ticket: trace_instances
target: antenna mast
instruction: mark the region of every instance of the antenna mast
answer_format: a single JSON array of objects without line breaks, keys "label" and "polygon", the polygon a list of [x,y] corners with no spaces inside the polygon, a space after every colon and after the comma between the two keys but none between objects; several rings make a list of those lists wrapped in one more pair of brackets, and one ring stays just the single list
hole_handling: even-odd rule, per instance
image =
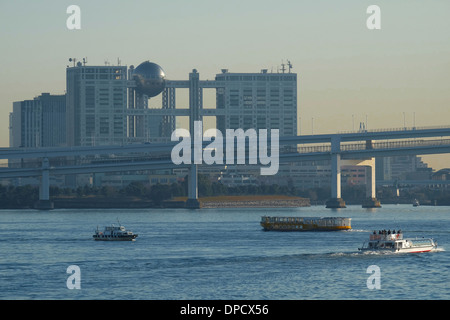
[{"label": "antenna mast", "polygon": [[291,73],[291,70],[293,67],[290,61],[288,59],[287,61],[288,65],[289,73]]},{"label": "antenna mast", "polygon": [[69,62],[73,62],[73,67],[75,67],[76,63],[76,58],[69,58]]},{"label": "antenna mast", "polygon": [[285,69],[285,65],[282,59],[281,69],[283,74],[284,72],[285,74],[286,67]]}]

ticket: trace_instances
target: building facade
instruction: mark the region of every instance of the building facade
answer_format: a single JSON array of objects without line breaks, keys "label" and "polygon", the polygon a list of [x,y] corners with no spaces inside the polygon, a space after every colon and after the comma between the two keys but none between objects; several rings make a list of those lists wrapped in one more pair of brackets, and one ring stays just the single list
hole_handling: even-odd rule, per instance
[{"label": "building facade", "polygon": [[13,111],[10,115],[10,147],[53,147],[64,146],[66,142],[66,95],[51,95],[48,93],[43,93],[32,100],[28,100],[13,102]]},{"label": "building facade", "polygon": [[245,130],[250,128],[257,129],[279,129],[279,136],[293,136],[297,135],[297,75],[294,73],[269,73],[264,69],[259,73],[230,73],[227,69],[223,69],[221,74],[217,74],[215,78],[216,82],[220,82],[224,86],[217,88],[217,97],[216,108],[225,110],[225,116],[217,118],[217,126],[219,130],[232,129],[241,128]]},{"label": "building facade", "polygon": [[66,116],[67,128],[66,133],[68,146],[85,146],[118,145],[125,143],[127,136],[127,66],[88,66],[78,63],[76,66],[67,68],[66,73],[67,111]]},{"label": "building facade", "polygon": [[[224,69],[211,80],[201,80],[198,72],[194,69],[187,80],[165,80],[165,74],[159,66],[147,61],[135,68],[131,66],[90,66],[80,62],[66,68],[66,94],[58,97],[60,105],[56,105],[56,97],[45,94],[33,100],[14,103],[10,119],[10,134],[11,146],[37,147],[52,146],[88,146],[117,145],[132,143],[167,141],[175,128],[176,118],[189,116],[194,108],[197,112],[196,119],[200,120],[202,116],[216,118],[216,128],[224,132],[228,129],[278,129],[280,136],[297,136],[297,74],[289,72],[269,73],[265,69],[255,73],[232,73]],[[215,90],[216,107],[203,109],[203,93],[204,89]],[[160,94],[162,103],[161,109],[149,108],[148,100]],[[176,92],[180,89],[189,91],[188,101],[178,100]]]},{"label": "building facade", "polygon": [[430,179],[432,170],[432,168],[428,168],[427,164],[423,162],[421,157],[414,155],[401,155],[403,156],[386,157],[376,158],[376,167],[377,181],[385,181],[408,180],[417,180]]},{"label": "building facade", "polygon": [[[175,103],[176,89],[190,88],[192,79],[186,80],[168,80],[162,91],[162,103],[161,110],[148,109],[149,98],[136,81],[136,73],[141,66],[156,68],[156,64],[145,62],[135,69],[131,67],[127,70],[127,66],[89,66],[79,63],[75,66],[67,68],[67,145],[72,146],[87,146],[119,144],[127,142],[145,142],[160,138],[169,138],[175,128],[176,116],[186,114],[178,109]],[[222,73],[217,74],[214,81],[199,81],[200,99],[202,99],[201,89],[216,88],[216,112],[209,109],[209,116],[215,116],[217,129],[223,132],[227,129],[279,129],[280,136],[297,136],[297,75],[293,73],[268,73],[266,69],[258,73],[231,73],[223,68]],[[200,101],[201,109],[204,102]]]}]

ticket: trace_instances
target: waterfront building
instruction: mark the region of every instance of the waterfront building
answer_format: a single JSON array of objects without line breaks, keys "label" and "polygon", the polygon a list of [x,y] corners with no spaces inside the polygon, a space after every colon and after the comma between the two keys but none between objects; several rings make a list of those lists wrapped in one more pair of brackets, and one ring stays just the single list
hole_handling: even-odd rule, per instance
[{"label": "waterfront building", "polygon": [[[96,145],[119,144],[127,142],[139,142],[156,141],[160,138],[169,138],[175,127],[177,112],[175,89],[191,88],[199,77],[190,77],[188,81],[178,80],[166,80],[163,69],[156,64],[147,61],[140,64],[137,68],[122,66],[87,66],[79,62],[72,67],[67,67],[67,142],[69,146],[75,145],[90,146]],[[224,69],[216,76],[214,81],[199,81],[200,108],[203,108],[203,88],[216,89],[216,110],[210,110],[209,115],[216,117],[216,127],[223,132],[227,129],[279,129],[280,136],[297,135],[297,75],[291,72],[287,73],[268,73],[266,69],[258,73],[231,73]],[[162,93],[162,103],[161,110],[152,110],[148,108],[148,100]]]},{"label": "waterfront building", "polygon": [[[26,100],[13,102],[13,110],[10,114],[9,119],[9,131],[10,147],[30,148],[45,147],[60,147],[65,146],[66,142],[66,95],[52,95],[49,93],[43,93],[32,100]],[[20,178],[11,178],[9,183],[16,186],[30,185],[37,186],[40,184],[40,179],[33,177],[22,177]],[[65,185],[65,180],[64,176],[58,175],[50,175],[50,184],[61,187]],[[34,161],[34,159],[25,159],[21,160],[15,159],[10,159],[7,164],[11,167]]]},{"label": "waterfront building", "polygon": [[66,115],[67,129],[66,133],[68,146],[85,146],[116,145],[125,143],[127,136],[127,117],[126,113],[127,107],[127,66],[87,66],[79,62],[72,67],[68,67],[66,71],[67,103],[67,111]]},{"label": "waterfront building", "polygon": [[252,128],[257,130],[260,129],[279,129],[279,136],[293,136],[297,135],[297,74],[293,73],[268,73],[265,68],[259,73],[231,73],[227,69],[223,69],[221,74],[216,74],[215,81],[221,84],[216,93],[217,101],[216,108],[225,110],[225,115],[217,117],[217,128],[223,132],[226,129],[234,129],[241,128],[245,130]]},{"label": "waterfront building", "polygon": [[[174,89],[166,87],[166,77],[162,68],[158,65],[150,61],[146,61],[134,68],[133,64],[128,70],[128,78],[130,79],[128,87],[128,142],[155,142],[168,141],[173,130],[175,130],[175,117],[167,114],[169,108],[175,108],[175,102]],[[162,94],[162,114],[156,114],[149,112],[149,100]]]},{"label": "waterfront building", "polygon": [[[266,68],[257,73],[239,73],[231,72],[227,69],[222,69],[220,73],[215,75],[216,99],[216,126],[222,133],[229,129],[236,129],[240,128],[244,130],[253,129],[279,129],[279,136],[297,136],[297,74],[289,72],[275,73],[269,73]],[[231,164],[222,172],[219,181],[230,186],[257,184],[267,180],[276,181],[285,179],[285,173],[291,165],[281,165],[279,173],[273,177],[260,177],[258,172],[249,168],[252,166],[239,167]]]},{"label": "waterfront building", "polygon": [[319,161],[306,161],[282,164],[281,163],[277,174],[272,176],[260,176],[258,179],[259,182],[267,185],[276,184],[280,186],[285,186],[294,187],[300,190],[306,190],[304,189],[329,187],[331,179],[331,168],[330,161],[324,160]]},{"label": "waterfront building", "polygon": [[413,180],[428,180],[431,176],[432,168],[428,168],[427,164],[423,162],[421,157],[414,155],[401,155],[403,156],[386,157],[376,158],[376,176],[377,181]]},{"label": "waterfront building", "polygon": [[[59,128],[58,138],[63,139],[67,146],[94,146],[163,141],[167,141],[175,127],[177,116],[185,117],[189,114],[185,108],[193,103],[205,116],[216,117],[216,128],[224,132],[228,129],[279,129],[279,136],[297,135],[297,75],[291,72],[291,64],[288,72],[269,73],[266,69],[253,73],[232,73],[224,69],[211,80],[201,80],[198,72],[194,69],[187,80],[167,80],[164,72],[161,67],[147,60],[135,68],[118,65],[90,66],[72,59],[74,65],[67,66],[66,75],[65,118],[58,121],[59,127],[49,125],[48,128]],[[38,121],[31,117],[25,125],[27,129],[27,146],[46,146],[41,142],[36,142]],[[215,90],[216,106],[203,113],[203,89]],[[175,100],[177,89],[190,90],[189,101]],[[149,100],[161,94],[159,98],[162,102],[161,110],[149,109]],[[17,141],[18,134],[14,134],[15,126],[11,125],[11,141]],[[20,121],[12,115],[11,123]],[[22,140],[13,144],[17,146],[23,145]],[[176,106],[181,101],[182,105]]]},{"label": "waterfront building", "polygon": [[13,102],[13,111],[10,115],[9,122],[10,120],[10,147],[24,147],[28,148],[35,147],[53,147],[64,146],[66,142],[65,130],[66,104],[66,95],[52,95],[49,93],[43,93],[32,100],[28,100]]},{"label": "waterfront building", "polygon": [[450,181],[450,168],[444,168],[440,170],[439,170],[432,175],[432,180],[437,181]]}]

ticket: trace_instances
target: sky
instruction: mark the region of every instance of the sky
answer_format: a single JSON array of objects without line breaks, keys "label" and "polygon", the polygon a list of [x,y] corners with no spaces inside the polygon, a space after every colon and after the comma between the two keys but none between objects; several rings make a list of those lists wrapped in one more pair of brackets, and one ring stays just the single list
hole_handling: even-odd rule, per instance
[{"label": "sky", "polygon": [[[135,66],[147,60],[157,63],[164,69],[168,80],[185,80],[193,68],[197,69],[202,80],[213,79],[224,67],[231,72],[259,72],[262,68],[276,73],[282,62],[291,61],[294,72],[298,74],[298,102],[299,132],[303,134],[334,133],[359,129],[359,122],[365,122],[367,129],[396,128],[415,126],[450,126],[450,2],[446,0],[421,1],[417,0],[318,0],[312,1],[290,0],[221,0],[108,1],[62,0],[0,0],[0,48],[2,64],[0,75],[0,148],[9,146],[9,116],[14,101],[32,99],[42,93],[61,94],[65,93],[65,70],[70,58],[87,59],[89,65],[104,65],[105,61],[116,65],[119,58],[122,65]],[[66,25],[68,5],[79,5],[81,12],[81,30],[69,30]],[[366,12],[370,5],[380,6],[381,30],[369,30],[365,22],[371,15]],[[450,166],[450,155],[422,157],[434,170]]]}]

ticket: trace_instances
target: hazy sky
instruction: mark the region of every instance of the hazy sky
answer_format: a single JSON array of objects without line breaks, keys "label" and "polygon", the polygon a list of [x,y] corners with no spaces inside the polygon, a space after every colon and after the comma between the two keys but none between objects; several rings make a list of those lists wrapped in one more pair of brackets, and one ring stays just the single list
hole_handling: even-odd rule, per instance
[{"label": "hazy sky", "polygon": [[[276,71],[283,61],[290,60],[298,77],[298,105],[302,134],[311,134],[313,125],[314,133],[332,133],[357,129],[360,122],[368,120],[367,129],[412,126],[414,117],[416,126],[450,125],[450,0],[340,0],[291,1],[245,0],[206,0],[122,1],[0,0],[0,47],[2,66],[0,77],[0,146],[9,146],[8,118],[13,101],[31,99],[43,92],[62,94],[65,89],[65,70],[70,57],[81,59],[86,56],[90,65],[103,65],[106,60],[115,65],[119,57],[123,65],[138,65],[146,59],[163,66],[168,79],[178,80],[187,79],[190,71],[196,67],[202,80],[211,79],[223,68],[228,68],[230,72],[258,72],[264,68]],[[70,30],[66,28],[67,6],[75,4],[81,8],[81,30]],[[377,4],[381,9],[381,30],[369,30],[366,26],[367,6]],[[435,168],[450,167],[450,156],[428,157],[425,159]]]}]

